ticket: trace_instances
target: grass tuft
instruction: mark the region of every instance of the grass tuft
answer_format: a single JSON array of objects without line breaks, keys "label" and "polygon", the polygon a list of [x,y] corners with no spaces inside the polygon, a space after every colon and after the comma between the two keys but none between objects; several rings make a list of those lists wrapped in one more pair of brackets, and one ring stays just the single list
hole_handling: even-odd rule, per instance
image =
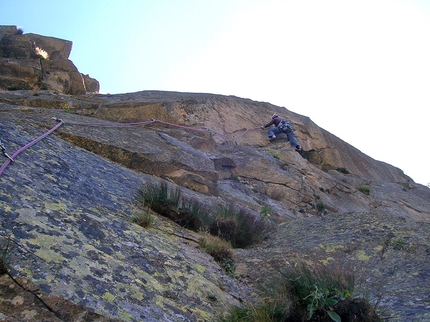
[{"label": "grass tuft", "polygon": [[231,249],[231,244],[225,240],[207,233],[203,233],[203,237],[199,238],[199,245],[218,262],[219,262],[224,269],[228,274],[233,276],[235,271],[235,266],[233,256]]},{"label": "grass tuft", "polygon": [[149,211],[145,211],[141,210],[142,211],[138,211],[132,218],[133,222],[145,228],[149,228],[152,224],[153,223],[153,219]]},{"label": "grass tuft", "polygon": [[354,278],[352,274],[346,273],[339,268],[329,269],[325,266],[319,266],[312,269],[302,264],[286,267],[278,276],[267,281],[262,287],[262,295],[260,303],[250,303],[240,307],[236,306],[232,307],[226,316],[222,317],[219,321],[228,322],[244,321],[255,322],[260,321],[264,322],[299,321],[339,322],[343,321],[352,322],[381,322],[382,320],[375,312],[374,308],[367,300],[358,298],[351,298],[354,288]]},{"label": "grass tuft", "polygon": [[269,223],[264,216],[256,216],[251,212],[245,209],[238,209],[234,205],[218,207],[215,218],[209,227],[209,232],[213,235],[217,236],[230,242],[234,248],[244,248],[262,241],[266,236],[270,229]]}]

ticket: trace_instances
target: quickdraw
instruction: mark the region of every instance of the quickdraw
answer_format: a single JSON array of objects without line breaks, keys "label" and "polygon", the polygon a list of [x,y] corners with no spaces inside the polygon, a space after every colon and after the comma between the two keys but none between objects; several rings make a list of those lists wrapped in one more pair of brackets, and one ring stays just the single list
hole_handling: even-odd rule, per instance
[{"label": "quickdraw", "polygon": [[1,140],[0,143],[0,149],[4,156],[11,160],[11,162],[14,162],[14,159],[7,153],[6,149],[3,144]]}]

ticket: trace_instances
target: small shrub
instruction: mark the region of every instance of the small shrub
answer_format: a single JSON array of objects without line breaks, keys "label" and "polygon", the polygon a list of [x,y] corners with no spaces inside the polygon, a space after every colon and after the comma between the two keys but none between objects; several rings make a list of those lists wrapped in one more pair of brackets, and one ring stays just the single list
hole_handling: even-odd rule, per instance
[{"label": "small shrub", "polygon": [[351,296],[354,288],[354,279],[352,274],[347,274],[338,268],[333,270],[323,266],[312,269],[304,265],[299,265],[286,267],[280,275],[267,280],[262,286],[261,299],[258,303],[248,303],[241,307],[237,306],[231,307],[226,316],[222,317],[219,321],[228,322],[245,321],[254,322],[315,321],[322,322],[326,321],[369,322],[381,322],[374,309],[367,300],[357,298],[352,300]]},{"label": "small shrub", "polygon": [[176,210],[178,207],[180,199],[180,192],[179,188],[175,189],[169,189],[168,184],[162,181],[159,185],[151,184],[146,187],[139,189],[137,193],[136,200],[140,205],[148,207],[161,215],[170,214],[172,209]]},{"label": "small shrub", "polygon": [[280,160],[279,153],[278,155],[277,150],[269,149],[269,151],[268,151],[272,156],[274,158],[278,160]]},{"label": "small shrub", "polygon": [[235,277],[234,273],[236,268],[234,260],[230,258],[225,258],[220,262],[222,267],[223,267],[227,274],[228,274],[231,276]]},{"label": "small shrub", "polygon": [[393,239],[385,238],[382,240],[385,245],[385,247],[389,247],[389,246],[393,247],[394,250],[400,250],[405,251],[411,253],[415,253],[416,251],[416,247],[414,246],[409,246],[406,242],[405,240],[398,238],[400,239]]},{"label": "small shrub", "polygon": [[165,213],[166,214],[164,215],[172,220],[176,223],[183,227],[197,232],[201,230],[203,225],[203,224],[202,220],[198,217],[197,217],[188,209],[180,209],[176,211],[172,210],[169,214]]},{"label": "small shrub", "polygon": [[234,248],[244,248],[259,242],[264,239],[270,228],[269,222],[255,215],[251,212],[244,209],[237,209],[232,205],[225,207],[219,207],[214,220],[209,227],[209,232],[213,235],[217,236],[230,242]]},{"label": "small shrub", "polygon": [[336,312],[334,308],[339,301],[349,298],[353,292],[354,286],[354,279],[353,275],[343,273],[341,270],[330,270],[324,266],[319,266],[314,269],[311,269],[305,265],[289,266],[282,274],[293,298],[294,307],[292,309],[292,315],[302,319],[305,315],[309,321],[315,315],[327,315],[332,321],[340,322],[341,318]]},{"label": "small shrub", "polygon": [[320,201],[316,204],[316,208],[318,212],[323,212],[325,210],[325,206],[323,202],[321,201]]},{"label": "small shrub", "polygon": [[192,215],[193,216],[199,219],[201,223],[201,229],[205,231],[212,221],[212,217],[211,215],[209,206],[203,204],[196,199],[192,198],[181,198],[181,204],[180,209],[184,209],[183,210],[187,209]]},{"label": "small shrub", "polygon": [[179,208],[181,197],[181,193],[179,188],[169,188],[167,183],[163,182],[158,185],[151,184],[146,187],[138,189],[138,191],[135,197],[135,201],[142,207],[148,207],[159,214],[170,219],[185,228],[197,231],[201,229],[203,224],[201,219],[194,214],[192,207],[185,206]]},{"label": "small shrub", "polygon": [[205,233],[204,236],[199,239],[199,245],[218,262],[219,262],[228,274],[232,275],[235,271],[235,267],[233,257],[231,250],[231,244],[228,242],[218,237]]},{"label": "small shrub", "polygon": [[271,207],[267,205],[263,205],[260,211],[260,216],[262,220],[266,219],[266,218],[271,216],[273,211]]},{"label": "small shrub", "polygon": [[321,197],[319,195],[315,194],[314,193],[314,197],[317,202],[316,201],[315,207],[319,213],[320,212],[321,212],[325,210],[325,206],[323,202],[321,201]]},{"label": "small shrub", "polygon": [[370,193],[370,187],[367,185],[362,184],[362,186],[361,184],[358,188],[358,190],[364,194],[369,195]]},{"label": "small shrub", "polygon": [[137,224],[145,228],[147,228],[151,226],[153,221],[151,214],[148,212],[143,211],[139,211],[138,213],[133,216],[132,220]]},{"label": "small shrub", "polygon": [[349,172],[346,168],[340,167],[336,169],[338,172],[345,174],[349,174]]}]

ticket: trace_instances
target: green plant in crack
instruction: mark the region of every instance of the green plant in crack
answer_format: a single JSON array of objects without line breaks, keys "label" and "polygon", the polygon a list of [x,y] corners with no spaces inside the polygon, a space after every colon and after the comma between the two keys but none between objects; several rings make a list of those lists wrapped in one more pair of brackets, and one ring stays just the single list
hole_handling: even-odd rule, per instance
[{"label": "green plant in crack", "polygon": [[371,194],[370,193],[370,187],[366,184],[362,184],[358,186],[358,190],[364,194],[367,195]]},{"label": "green plant in crack", "polygon": [[331,295],[331,290],[327,288],[323,289],[319,289],[318,285],[314,285],[314,290],[310,292],[310,294],[304,299],[309,302],[307,306],[308,315],[308,319],[311,319],[314,314],[319,310],[324,310],[331,319],[336,322],[341,322],[340,316],[335,312],[330,310],[338,303],[338,299]]},{"label": "green plant in crack", "polygon": [[412,253],[415,253],[416,251],[416,247],[412,246],[409,246],[406,241],[400,238],[384,238],[382,240],[384,244],[385,248],[390,247],[391,247],[395,250],[400,250]]},{"label": "green plant in crack", "polygon": [[304,264],[297,264],[285,267],[275,276],[266,280],[261,283],[261,300],[256,303],[250,303],[246,305],[232,307],[228,313],[219,321],[228,322],[236,322],[240,321],[257,322],[314,321],[353,321],[347,317],[352,317],[354,321],[383,322],[367,299],[359,298],[352,298],[354,287],[354,277],[350,270],[339,267],[333,267],[319,266],[311,268]]},{"label": "green plant in crack", "polygon": [[342,167],[338,167],[336,170],[341,173],[345,174],[349,174],[349,172],[346,168]]},{"label": "green plant in crack", "polygon": [[269,148],[267,151],[272,157],[278,160],[280,160],[279,154],[278,154],[277,150],[276,150]]},{"label": "green plant in crack", "polygon": [[227,274],[233,276],[236,267],[233,259],[233,255],[231,249],[231,244],[227,241],[220,238],[212,235],[208,233],[203,233],[203,237],[199,238],[199,245],[219,263],[223,267]]},{"label": "green plant in crack", "polygon": [[145,228],[147,228],[151,226],[153,222],[153,219],[150,213],[149,212],[149,208],[148,211],[139,210],[132,218],[133,222]]},{"label": "green plant in crack", "polygon": [[271,207],[265,204],[265,205],[262,206],[260,211],[260,215],[261,219],[264,219],[271,216],[273,212]]},{"label": "green plant in crack", "polygon": [[324,203],[323,202],[322,200],[321,202],[321,197],[319,195],[315,194],[314,193],[314,197],[317,202],[316,201],[315,208],[316,208],[318,212],[323,212],[325,209],[326,208]]}]

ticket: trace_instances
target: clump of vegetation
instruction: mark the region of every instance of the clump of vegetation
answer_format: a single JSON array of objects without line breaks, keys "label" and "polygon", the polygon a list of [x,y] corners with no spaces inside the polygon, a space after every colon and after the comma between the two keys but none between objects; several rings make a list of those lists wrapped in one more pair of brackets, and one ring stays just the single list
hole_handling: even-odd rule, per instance
[{"label": "clump of vegetation", "polygon": [[350,297],[354,288],[354,276],[345,274],[339,270],[338,272],[330,271],[323,265],[312,270],[308,267],[304,265],[298,265],[287,268],[283,273],[284,278],[286,281],[286,285],[290,290],[293,297],[293,302],[292,315],[302,319],[305,315],[309,321],[315,315],[327,315],[332,320],[338,322],[342,321],[339,315],[335,310],[335,306],[340,302]]},{"label": "clump of vegetation", "polygon": [[325,209],[325,205],[321,199],[321,197],[319,195],[315,194],[314,193],[314,197],[316,201],[315,208],[316,208],[318,212],[323,212]]},{"label": "clump of vegetation", "polygon": [[144,188],[139,189],[137,193],[136,200],[142,207],[147,206],[155,212],[170,219],[183,227],[191,230],[198,231],[202,228],[203,223],[201,219],[194,214],[192,207],[185,206],[180,208],[181,194],[179,187],[174,189],[168,187],[167,183],[163,182],[158,185],[150,185]]},{"label": "clump of vegetation", "polygon": [[137,203],[143,210],[147,207],[147,211],[140,212],[133,217],[133,221],[144,227],[150,227],[152,219],[149,213],[149,209],[161,215],[170,219],[181,226],[188,229],[200,232],[204,235],[199,242],[201,247],[205,249],[225,270],[230,275],[234,277],[235,265],[231,250],[232,247],[244,248],[260,241],[265,237],[269,230],[270,226],[267,218],[270,214],[272,210],[267,206],[262,208],[260,216],[254,214],[250,211],[243,209],[239,209],[231,205],[216,208],[214,213],[211,213],[209,208],[194,199],[189,199],[181,197],[181,190],[178,188],[169,187],[167,183],[163,182],[157,185],[153,184],[138,189],[135,199]]},{"label": "clump of vegetation", "polygon": [[383,241],[385,248],[390,247],[391,247],[395,250],[402,250],[407,252],[414,253],[416,252],[416,247],[408,245],[405,240],[404,240],[400,238],[396,239],[385,238],[381,241]]},{"label": "clump of vegetation", "polygon": [[180,209],[184,210],[187,209],[192,215],[200,220],[202,225],[201,226],[201,230],[206,231],[208,226],[209,227],[212,220],[212,218],[210,208],[203,204],[199,201],[193,198],[182,198],[181,196],[181,200]]},{"label": "clump of vegetation", "polygon": [[279,154],[278,154],[276,150],[273,149],[269,149],[268,151],[272,157],[278,160],[280,160]]},{"label": "clump of vegetation", "polygon": [[318,201],[320,202],[317,202],[316,207],[317,211],[319,212],[323,212],[325,209],[325,205],[322,201]]},{"label": "clump of vegetation", "polygon": [[345,174],[349,174],[350,173],[346,168],[342,167],[338,167],[336,170],[341,173]]},{"label": "clump of vegetation", "polygon": [[233,275],[235,270],[235,266],[233,256],[231,249],[231,244],[225,240],[205,232],[199,240],[199,245],[218,262],[219,262],[228,274]]},{"label": "clump of vegetation", "polygon": [[369,195],[370,193],[370,188],[369,186],[365,184],[361,184],[360,186],[359,184],[358,190],[364,194]]},{"label": "clump of vegetation", "polygon": [[[249,246],[263,240],[269,229],[269,222],[265,220],[266,216],[255,216],[252,212],[245,209],[237,209],[232,205],[218,207],[213,214],[204,206],[196,200],[183,198],[181,196],[181,192],[179,188],[169,188],[166,182],[162,182],[158,185],[152,184],[139,189],[135,198],[138,204],[142,207],[147,207],[151,209],[155,212],[172,220],[185,228],[196,231],[208,231],[213,235],[223,239],[231,243],[233,247],[237,247],[241,248]],[[269,211],[268,207],[265,211]]]},{"label": "clump of vegetation", "polygon": [[145,228],[147,228],[151,226],[153,222],[153,219],[149,211],[143,211],[143,210],[138,212],[133,216],[132,220],[137,224]]},{"label": "clump of vegetation", "polygon": [[345,273],[339,269],[331,270],[324,266],[320,266],[312,269],[304,265],[296,265],[285,268],[279,276],[273,279],[264,286],[262,301],[258,304],[249,304],[243,307],[233,307],[230,311],[228,316],[220,319],[225,322],[242,321],[268,321],[272,322],[291,321],[335,321],[378,322],[382,321],[367,300],[358,298],[351,298],[354,288],[354,279],[353,275]]},{"label": "clump of vegetation", "polygon": [[220,263],[221,265],[227,273],[228,274],[233,277],[238,277],[233,273],[235,273],[236,267],[234,260],[231,258],[224,258]]},{"label": "clump of vegetation", "polygon": [[267,221],[260,217],[255,216],[253,213],[245,209],[238,209],[232,205],[227,206],[222,206],[218,208],[214,219],[209,227],[209,231],[212,235],[217,236],[230,242],[234,248],[243,248],[259,242],[264,239],[269,230],[270,227]]},{"label": "clump of vegetation", "polygon": [[267,218],[268,217],[272,216],[273,211],[271,207],[267,205],[263,205],[260,211],[260,215],[263,220]]}]

